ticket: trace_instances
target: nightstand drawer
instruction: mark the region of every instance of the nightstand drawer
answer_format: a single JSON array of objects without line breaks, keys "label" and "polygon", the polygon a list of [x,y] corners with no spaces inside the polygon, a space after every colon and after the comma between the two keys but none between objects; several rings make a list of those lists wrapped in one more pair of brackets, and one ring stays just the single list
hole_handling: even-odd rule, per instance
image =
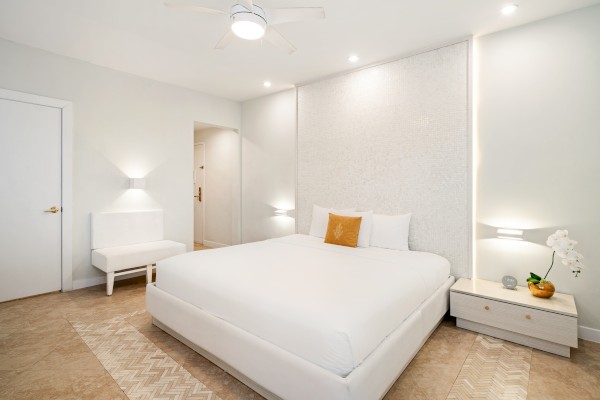
[{"label": "nightstand drawer", "polygon": [[483,324],[560,344],[572,347],[577,347],[577,318],[555,313],[488,299],[477,296],[456,292],[451,292],[451,315],[457,317]]}]

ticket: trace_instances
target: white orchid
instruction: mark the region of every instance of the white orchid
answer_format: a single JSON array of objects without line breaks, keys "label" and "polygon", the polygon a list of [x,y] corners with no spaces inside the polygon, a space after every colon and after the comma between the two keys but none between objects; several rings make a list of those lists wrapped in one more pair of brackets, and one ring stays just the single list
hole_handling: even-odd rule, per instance
[{"label": "white orchid", "polygon": [[572,261],[577,261],[582,259],[583,257],[581,254],[573,250],[569,250],[564,258],[567,260]]},{"label": "white orchid", "polygon": [[546,244],[553,249],[552,263],[544,278],[545,279],[550,271],[554,263],[554,256],[557,255],[562,259],[562,264],[570,268],[575,275],[577,277],[584,265],[580,262],[584,257],[574,249],[578,242],[569,238],[567,230],[558,230],[547,238]]},{"label": "white orchid", "polygon": [[568,230],[557,230],[554,234],[549,236],[546,243],[547,245],[557,252],[565,252],[569,250],[573,250],[574,246],[578,243],[576,241],[572,240],[568,237]]},{"label": "white orchid", "polygon": [[584,266],[581,261],[583,257],[580,253],[574,250],[574,248],[578,242],[569,238],[567,230],[558,230],[547,238],[546,244],[553,249],[552,259],[552,263],[543,278],[531,271],[530,276],[527,280],[530,286],[534,285],[539,289],[544,290],[544,285],[548,282],[546,279],[554,264],[555,256],[558,255],[562,260],[563,265],[570,268],[576,278]]}]

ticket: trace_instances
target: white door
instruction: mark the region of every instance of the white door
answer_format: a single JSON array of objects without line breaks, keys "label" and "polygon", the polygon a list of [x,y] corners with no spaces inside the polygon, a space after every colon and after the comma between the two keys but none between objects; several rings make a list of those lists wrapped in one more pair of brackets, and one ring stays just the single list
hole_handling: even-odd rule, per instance
[{"label": "white door", "polygon": [[200,244],[204,243],[204,200],[205,195],[204,191],[205,177],[204,162],[205,164],[205,153],[204,144],[196,144],[194,154],[194,242]]},{"label": "white door", "polygon": [[61,109],[16,101],[0,99],[0,249],[0,301],[4,301],[54,291],[61,290]]}]

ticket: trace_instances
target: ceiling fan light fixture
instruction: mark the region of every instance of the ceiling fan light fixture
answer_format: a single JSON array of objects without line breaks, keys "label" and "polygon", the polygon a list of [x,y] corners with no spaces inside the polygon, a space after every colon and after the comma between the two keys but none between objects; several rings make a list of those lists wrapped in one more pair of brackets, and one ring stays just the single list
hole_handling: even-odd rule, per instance
[{"label": "ceiling fan light fixture", "polygon": [[514,13],[518,10],[518,4],[514,3],[513,4],[509,4],[504,6],[501,10],[501,13],[504,15],[510,15]]},{"label": "ceiling fan light fixture", "polygon": [[256,40],[262,38],[266,32],[267,23],[264,12],[260,7],[255,5],[252,12],[246,8],[238,4],[237,4],[232,7],[231,21],[232,20],[231,28],[234,34],[242,39],[251,40]]}]

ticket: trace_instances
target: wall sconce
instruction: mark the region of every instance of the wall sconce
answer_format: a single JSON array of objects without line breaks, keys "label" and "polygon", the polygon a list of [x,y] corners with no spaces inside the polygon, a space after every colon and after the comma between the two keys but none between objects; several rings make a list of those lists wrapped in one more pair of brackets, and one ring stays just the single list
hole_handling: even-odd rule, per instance
[{"label": "wall sconce", "polygon": [[288,217],[288,210],[278,209],[277,209],[274,211],[275,215],[280,216]]},{"label": "wall sconce", "polygon": [[523,237],[523,230],[511,229],[500,228],[498,229],[497,230],[497,238],[511,240],[519,240],[519,241],[523,240],[522,235]]},{"label": "wall sconce", "polygon": [[130,178],[130,186],[129,184],[130,189],[145,189],[146,187],[146,182],[145,178]]}]

